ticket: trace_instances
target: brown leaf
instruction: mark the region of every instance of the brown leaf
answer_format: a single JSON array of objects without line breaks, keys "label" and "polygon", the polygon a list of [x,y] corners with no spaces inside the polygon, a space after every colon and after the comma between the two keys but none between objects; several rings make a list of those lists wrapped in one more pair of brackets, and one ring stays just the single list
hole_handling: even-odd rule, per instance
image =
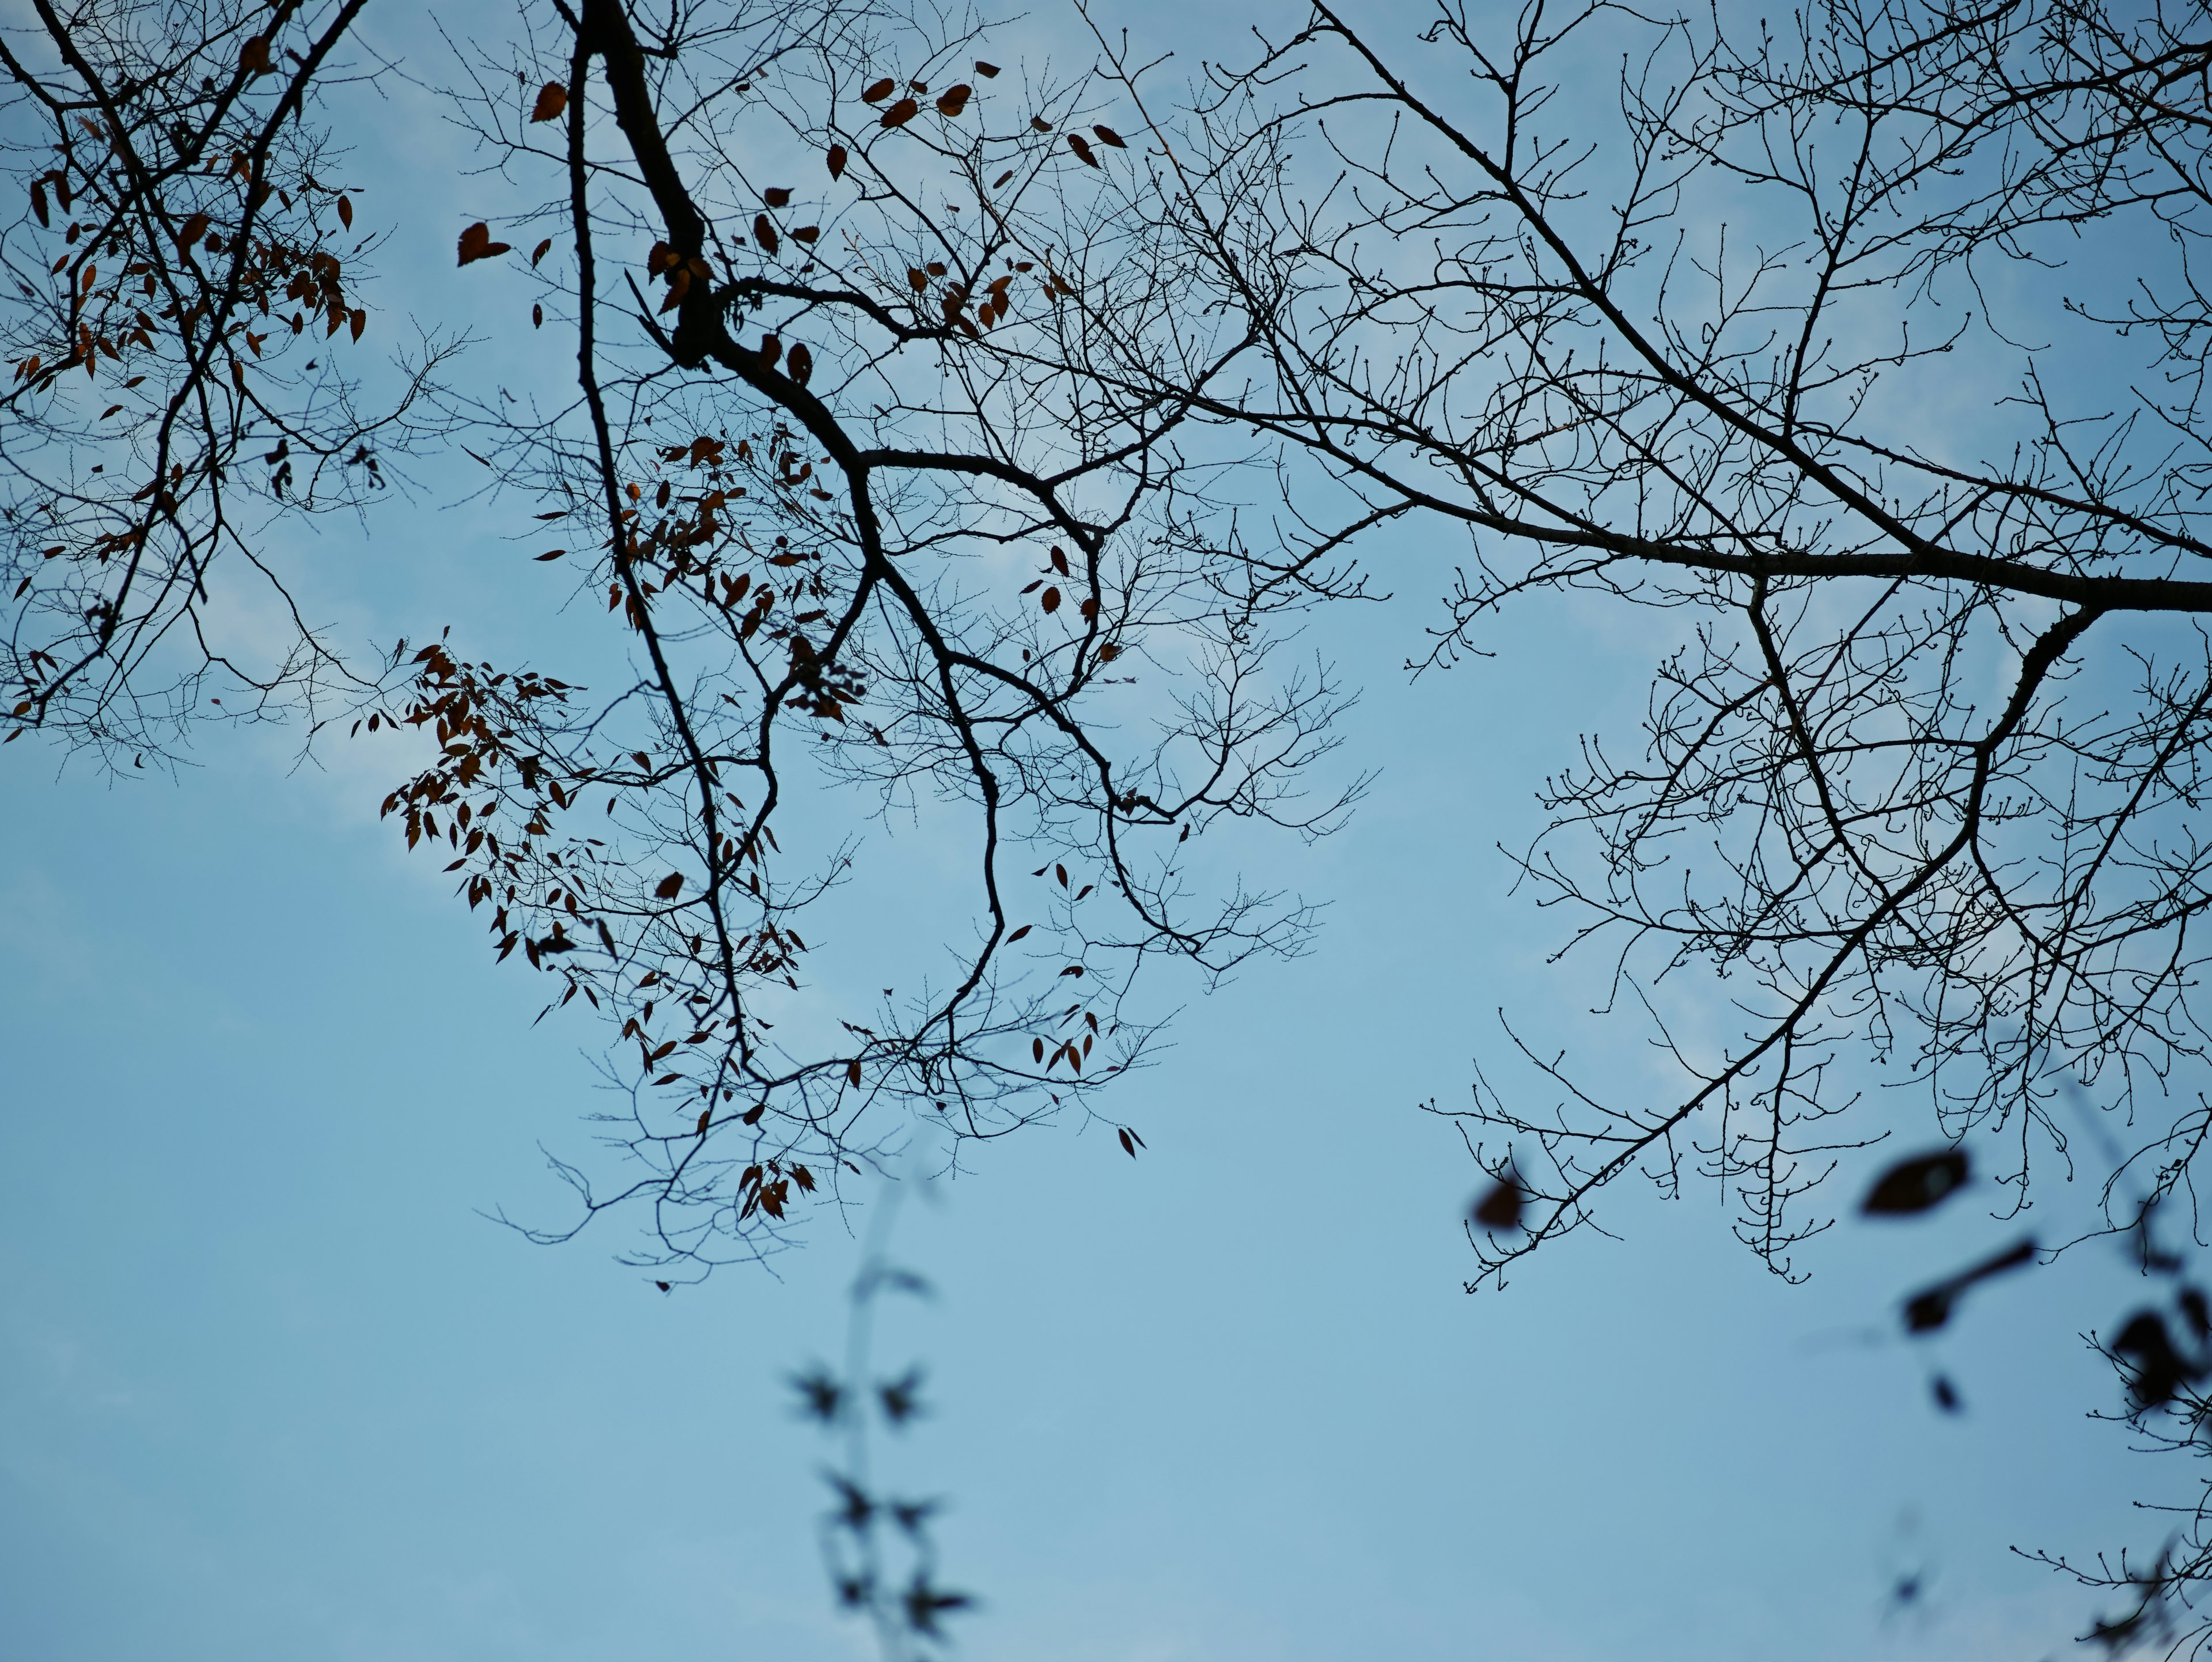
[{"label": "brown leaf", "polygon": [[1032,117],[1030,122],[1032,129],[1041,133],[1046,133],[1052,131],[1051,124],[1045,121],[1040,117]]},{"label": "brown leaf", "polygon": [[1087,142],[1079,134],[1068,134],[1067,143],[1078,158],[1088,166],[1097,167],[1103,167]]},{"label": "brown leaf", "polygon": [[684,879],[681,873],[672,873],[657,886],[653,892],[656,898],[663,899],[672,899],[678,894],[683,886]]},{"label": "brown leaf", "polygon": [[861,1083],[861,1065],[859,1058],[854,1058],[848,1064],[847,1070],[847,1077],[850,1084],[856,1087]]},{"label": "brown leaf", "polygon": [[349,230],[353,222],[353,209],[349,197],[341,193],[336,204],[337,212],[343,227]]},{"label": "brown leaf", "polygon": [[863,101],[872,104],[890,96],[896,88],[896,81],[886,76],[869,85],[860,94]]},{"label": "brown leaf", "polygon": [[909,268],[907,274],[909,284],[913,290],[918,294],[926,292],[928,285],[928,278],[923,271],[917,268]]},{"label": "brown leaf", "polygon": [[552,246],[552,238],[547,237],[542,240],[532,252],[531,258],[531,263],[534,269]]},{"label": "brown leaf", "polygon": [[827,149],[826,157],[829,171],[833,180],[840,178],[847,165],[848,154],[845,147],[841,144],[833,144]]},{"label": "brown leaf", "polygon": [[1960,1149],[1948,1149],[1899,1162],[1885,1171],[1862,1203],[1862,1212],[1869,1215],[1909,1215],[1929,1210],[1966,1182],[1970,1173],[1967,1155]]},{"label": "brown leaf", "polygon": [[532,123],[543,123],[556,119],[562,114],[568,103],[567,88],[558,82],[549,81],[538,93],[529,119]]},{"label": "brown leaf", "polygon": [[1512,1231],[1520,1227],[1526,1199],[1516,1180],[1510,1175],[1498,1182],[1472,1207],[1470,1215],[1474,1221],[1492,1231]]},{"label": "brown leaf", "polygon": [[1126,143],[1113,129],[1102,125],[1096,125],[1092,129],[1093,135],[1103,144],[1118,149],[1127,149]]},{"label": "brown leaf", "polygon": [[779,240],[775,228],[764,213],[756,216],[753,228],[756,240],[766,253],[772,257],[778,253]]},{"label": "brown leaf", "polygon": [[1011,932],[1006,938],[1008,944],[1019,941],[1030,933],[1033,926],[1023,925]]},{"label": "brown leaf", "polygon": [[792,190],[785,187],[769,187],[764,191],[763,197],[766,205],[771,208],[781,208],[788,205],[792,198]]},{"label": "brown leaf", "polygon": [[711,1106],[701,1111],[696,1123],[696,1131],[697,1135],[704,1135],[711,1123],[712,1111]]},{"label": "brown leaf", "polygon": [[1056,586],[1046,589],[1040,598],[1042,609],[1048,614],[1056,611],[1061,601],[1061,593]]},{"label": "brown leaf", "polygon": [[240,68],[251,75],[257,76],[270,72],[272,68],[270,55],[270,40],[266,35],[256,35],[247,39],[241,46],[240,56]]},{"label": "brown leaf", "polygon": [[802,343],[794,344],[790,348],[786,362],[787,372],[793,381],[804,387],[811,378],[812,366],[811,350]]},{"label": "brown leaf", "polygon": [[180,251],[189,251],[208,230],[211,222],[209,216],[204,213],[195,213],[186,219],[177,234],[177,240]]},{"label": "brown leaf", "polygon": [[492,241],[487,224],[479,222],[466,228],[460,234],[459,240],[459,265],[465,266],[477,260],[496,256],[509,251],[512,245]]},{"label": "brown leaf", "polygon": [[974,64],[974,70],[980,76],[985,78],[995,78],[1000,72],[1000,67],[978,59]]},{"label": "brown leaf", "polygon": [[918,102],[912,96],[900,100],[885,111],[880,120],[880,125],[886,130],[901,126],[914,119],[919,111]]},{"label": "brown leaf", "polygon": [[945,90],[936,100],[936,107],[940,114],[949,119],[959,117],[975,90],[970,84],[959,83]]}]

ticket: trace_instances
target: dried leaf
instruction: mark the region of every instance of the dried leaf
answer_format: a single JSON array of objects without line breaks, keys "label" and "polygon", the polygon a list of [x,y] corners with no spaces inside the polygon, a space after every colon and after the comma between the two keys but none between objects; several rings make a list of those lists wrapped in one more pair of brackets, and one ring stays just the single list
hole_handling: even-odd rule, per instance
[{"label": "dried leaf", "polygon": [[959,117],[975,90],[970,84],[960,83],[951,88],[939,95],[936,101],[936,107],[940,114],[949,119]]},{"label": "dried leaf", "polygon": [[1964,1150],[1948,1149],[1899,1161],[1883,1173],[1861,1204],[1863,1215],[1899,1216],[1922,1213],[1931,1209],[1966,1182],[1969,1174],[1968,1159]]},{"label": "dried leaf", "polygon": [[1066,137],[1069,147],[1080,161],[1093,167],[1103,167],[1087,142],[1080,135],[1070,133]]},{"label": "dried leaf", "polygon": [[1095,137],[1103,144],[1118,149],[1127,149],[1127,143],[1115,131],[1103,125],[1096,125],[1091,131]]},{"label": "dried leaf", "polygon": [[1510,1231],[1520,1229],[1526,1198],[1516,1179],[1510,1174],[1499,1181],[1474,1204],[1470,1215],[1474,1221],[1490,1231]]},{"label": "dried leaf", "polygon": [[480,259],[496,256],[509,251],[512,245],[492,240],[486,223],[479,222],[466,228],[459,235],[458,265],[464,266]]},{"label": "dried leaf", "polygon": [[258,76],[270,72],[272,67],[270,54],[270,40],[266,35],[256,35],[247,39],[241,46],[239,62],[240,69],[250,75]]},{"label": "dried leaf", "polygon": [[787,373],[794,382],[802,387],[805,386],[811,378],[812,366],[811,350],[803,343],[796,344],[790,348],[786,362]]},{"label": "dried leaf", "polygon": [[779,240],[775,228],[764,213],[756,216],[753,228],[756,240],[769,256],[774,257],[779,250]]},{"label": "dried leaf", "polygon": [[531,264],[534,269],[552,247],[552,238],[547,237],[542,240],[532,252],[531,258]]},{"label": "dried leaf", "polygon": [[763,192],[763,200],[769,208],[781,208],[788,205],[792,198],[793,192],[787,187],[769,187]]},{"label": "dried leaf", "polygon": [[1048,614],[1056,611],[1061,601],[1061,592],[1056,586],[1047,588],[1039,599],[1043,611]]},{"label": "dried leaf", "polygon": [[995,78],[1000,72],[1000,67],[978,59],[974,65],[975,73],[984,78]]},{"label": "dried leaf", "polygon": [[889,129],[899,127],[914,119],[919,111],[918,102],[912,96],[900,100],[885,111],[880,120],[881,128]]},{"label": "dried leaf", "polygon": [[829,172],[833,180],[840,178],[845,169],[848,158],[847,149],[841,144],[832,144],[828,149],[826,157]]},{"label": "dried leaf", "polygon": [[893,78],[886,77],[870,84],[860,94],[863,101],[872,104],[889,97],[896,88],[896,82]]},{"label": "dried leaf", "polygon": [[538,93],[529,119],[532,123],[543,123],[556,119],[562,114],[568,103],[567,88],[558,82],[549,81]]},{"label": "dried leaf", "polygon": [[665,900],[674,898],[680,892],[684,881],[682,873],[672,873],[657,886],[653,892],[656,898]]},{"label": "dried leaf", "polygon": [[343,227],[349,231],[354,217],[352,204],[348,196],[341,194],[337,200],[336,208],[337,215]]}]

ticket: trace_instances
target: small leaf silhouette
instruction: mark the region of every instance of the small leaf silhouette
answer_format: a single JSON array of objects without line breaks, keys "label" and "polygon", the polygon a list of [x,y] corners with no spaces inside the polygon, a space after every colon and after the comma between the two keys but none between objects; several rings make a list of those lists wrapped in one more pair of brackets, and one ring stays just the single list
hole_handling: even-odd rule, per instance
[{"label": "small leaf silhouette", "polygon": [[960,83],[951,88],[939,95],[936,101],[936,107],[940,114],[947,118],[956,118],[962,113],[974,90],[970,84]]},{"label": "small leaf silhouette", "polygon": [[833,180],[840,178],[847,165],[848,155],[846,147],[841,144],[832,144],[828,149],[826,157],[829,172]]},{"label": "small leaf silhouette", "polygon": [[1080,161],[1091,167],[1099,167],[1103,166],[1087,142],[1082,136],[1072,133],[1066,136],[1069,147]]},{"label": "small leaf silhouette", "polygon": [[655,887],[653,892],[656,897],[662,899],[672,899],[680,892],[684,881],[682,873],[672,873]]},{"label": "small leaf silhouette", "polygon": [[812,365],[811,350],[802,343],[793,344],[789,350],[786,361],[787,372],[793,381],[804,387],[811,379]]},{"label": "small leaf silhouette", "polygon": [[567,88],[560,82],[549,81],[538,93],[529,119],[532,123],[550,122],[560,117],[565,110],[568,100]]},{"label": "small leaf silhouette", "polygon": [[2112,1351],[2130,1361],[2130,1393],[2139,1408],[2148,1409],[2164,1406],[2178,1394],[2183,1385],[2202,1376],[2203,1370],[2190,1367],[2174,1347],[2162,1316],[2146,1310],[2133,1316],[2112,1343]]},{"label": "small leaf silhouette", "polygon": [[1113,148],[1127,149],[1126,142],[1112,129],[1102,125],[1097,125],[1092,129],[1093,135],[1103,143]]},{"label": "small leaf silhouette", "polygon": [[492,240],[486,223],[479,222],[466,228],[459,235],[458,265],[464,266],[480,259],[496,256],[509,251],[511,245]]},{"label": "small leaf silhouette", "polygon": [[980,76],[985,78],[994,78],[1000,73],[1000,67],[978,59],[974,64],[974,70]]},{"label": "small leaf silhouette", "polygon": [[1527,1199],[1516,1178],[1510,1174],[1498,1181],[1471,1208],[1472,1220],[1489,1231],[1511,1231],[1520,1228]]},{"label": "small leaf silhouette", "polygon": [[919,104],[913,97],[902,98],[889,107],[880,119],[880,125],[885,129],[897,128],[912,120],[919,112]]},{"label": "small leaf silhouette", "polygon": [[1963,1150],[1949,1149],[1900,1161],[1884,1172],[1862,1202],[1862,1212],[1868,1215],[1910,1215],[1931,1209],[1966,1182],[1970,1173],[1968,1160]]},{"label": "small leaf silhouette", "polygon": [[876,103],[890,96],[896,88],[896,82],[891,78],[884,77],[869,85],[860,95],[865,102]]},{"label": "small leaf silhouette", "polygon": [[343,227],[349,230],[353,222],[353,209],[349,197],[341,193],[337,201],[336,210]]}]

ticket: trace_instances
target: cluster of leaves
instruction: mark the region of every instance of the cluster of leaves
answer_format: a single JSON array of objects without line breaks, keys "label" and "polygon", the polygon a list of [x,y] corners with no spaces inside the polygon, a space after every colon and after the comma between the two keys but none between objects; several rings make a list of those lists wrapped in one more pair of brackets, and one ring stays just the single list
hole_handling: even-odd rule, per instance
[{"label": "cluster of leaves", "polygon": [[[0,399],[0,581],[9,604],[0,721],[9,743],[33,730],[138,764],[177,741],[188,718],[272,713],[374,690],[293,608],[277,526],[296,515],[359,506],[387,483],[388,461],[435,430],[416,410],[417,394],[447,346],[430,342],[374,413],[363,413],[338,353],[360,343],[370,320],[350,272],[379,238],[355,235],[352,194],[328,180],[340,161],[307,113],[345,76],[340,58],[361,3],[193,8],[150,0],[60,9],[39,3],[36,26],[0,37],[0,134],[16,195],[0,212],[0,360],[9,370]],[[271,648],[236,626],[252,585],[265,585],[294,628]]]},{"label": "cluster of leaves", "polygon": [[[1273,672],[1271,617],[1316,598],[1314,586],[1255,592],[1235,549],[1189,533],[1217,469],[1180,451],[1189,394],[1116,391],[1085,356],[1113,348],[1115,320],[1179,310],[1172,270],[1127,277],[1091,209],[1121,135],[1081,113],[1085,86],[1024,89],[1007,115],[967,31],[937,39],[895,12],[848,2],[690,15],[653,38],[618,5],[598,0],[475,61],[465,107],[506,176],[552,186],[547,207],[465,228],[457,253],[471,282],[530,283],[532,326],[572,327],[580,348],[574,391],[466,407],[495,486],[562,545],[532,555],[620,627],[623,651],[567,679],[471,661],[449,636],[416,654],[405,695],[365,721],[428,732],[439,755],[385,804],[413,845],[441,836],[467,904],[487,911],[495,948],[562,983],[548,1010],[582,1000],[618,1034],[605,1075],[629,1099],[612,1138],[633,1163],[612,1184],[562,1161],[583,1208],[557,1239],[611,1206],[649,1209],[648,1258],[702,1267],[771,1247],[809,1190],[825,1197],[904,1141],[915,1110],[962,1139],[988,1138],[1091,1097],[1139,1057],[1152,1028],[1125,1003],[1146,961],[1165,954],[1218,975],[1255,952],[1297,949],[1305,911],[1237,886],[1206,903],[1193,893],[1186,843],[1224,815],[1319,833],[1337,821],[1348,792],[1309,805],[1298,794],[1341,700],[1325,676]],[[966,838],[972,938],[945,941],[936,965],[897,922],[945,903],[881,876],[886,810]],[[827,958],[842,886],[874,884],[866,927]],[[813,187],[760,180],[756,157],[812,157]],[[1026,899],[1009,891],[1015,849],[1046,856]],[[863,1004],[827,988],[883,987]]]},{"label": "cluster of leaves", "polygon": [[872,1229],[870,1247],[850,1292],[844,1367],[841,1373],[819,1363],[790,1379],[802,1414],[834,1440],[841,1458],[823,1474],[835,1500],[820,1520],[821,1550],[840,1608],[872,1622],[884,1662],[908,1662],[938,1655],[951,1641],[945,1617],[975,1607],[973,1596],[940,1586],[932,1523],[942,1503],[879,1492],[872,1474],[872,1430],[877,1425],[897,1436],[926,1414],[922,1370],[913,1365],[895,1377],[872,1378],[870,1360],[879,1300],[888,1293],[926,1297],[930,1290],[921,1277],[888,1261],[882,1248],[895,1208],[886,1203]]}]

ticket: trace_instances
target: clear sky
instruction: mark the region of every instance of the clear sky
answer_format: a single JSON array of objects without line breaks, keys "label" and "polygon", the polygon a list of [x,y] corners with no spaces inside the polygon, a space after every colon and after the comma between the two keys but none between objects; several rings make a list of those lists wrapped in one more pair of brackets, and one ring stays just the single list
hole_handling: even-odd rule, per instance
[{"label": "clear sky", "polygon": [[[1475,1184],[1457,1135],[1417,1105],[1464,1098],[1472,1056],[1503,1051],[1496,1010],[1579,1035],[1595,1076],[1632,1088],[1644,1034],[1569,1024],[1588,988],[1543,966],[1553,922],[1511,896],[1502,856],[1536,825],[1530,791],[1585,731],[1628,732],[1658,636],[1589,602],[1532,605],[1493,659],[1410,688],[1395,667],[1419,647],[1453,556],[1411,536],[1373,554],[1393,604],[1328,620],[1327,650],[1366,691],[1344,758],[1382,777],[1347,831],[1264,853],[1256,874],[1329,904],[1318,952],[1188,1001],[1159,1066],[1127,1081],[1116,1110],[1150,1145],[1132,1162],[1105,1132],[1048,1126],[992,1148],[902,1216],[894,1247],[938,1292],[887,1319],[881,1356],[926,1364],[933,1411],[890,1454],[896,1482],[945,1497],[945,1578],[983,1600],[958,1631],[972,1662],[1474,1662],[1480,1659],[2028,1658],[2063,1653],[2097,1604],[2006,1549],[2157,1545],[2135,1498],[2186,1498],[2186,1476],[2082,1416],[2116,1392],[2076,1336],[2140,1295],[2115,1253],[2091,1254],[1986,1290],[1936,1352],[1887,1338],[1901,1289],[2008,1236],[1980,1190],[1935,1221],[1878,1233],[1847,1221],[1808,1254],[1812,1282],[1787,1288],[1730,1240],[1721,1196],[1616,1196],[1617,1243],[1586,1234],[1476,1298],[1458,1221]],[[836,1350],[858,1243],[825,1219],[803,1252],[670,1296],[614,1261],[623,1227],[538,1248],[481,1215],[565,1216],[538,1148],[579,1152],[594,1096],[583,1028],[529,1027],[544,995],[375,818],[392,753],[341,744],[301,769],[284,736],[216,734],[181,780],[106,781],[21,743],[0,772],[0,1656],[34,1662],[692,1662],[865,1657],[868,1635],[834,1614],[814,1545],[821,1444],[790,1412],[789,1373]],[[333,534],[318,598],[362,639],[471,617],[530,578],[451,478],[356,540]],[[404,96],[386,129],[399,193],[430,187],[443,140]],[[401,227],[427,251],[416,307],[459,307],[441,259],[471,187],[446,183],[453,207]],[[1925,1384],[1938,1362],[1959,1381],[1968,1411],[1940,1416]],[[2087,1197],[2057,1190],[2034,1221],[2055,1236]],[[1886,1590],[1917,1573],[1929,1592],[1899,1613]],[[517,592],[514,631],[555,596]]]}]

